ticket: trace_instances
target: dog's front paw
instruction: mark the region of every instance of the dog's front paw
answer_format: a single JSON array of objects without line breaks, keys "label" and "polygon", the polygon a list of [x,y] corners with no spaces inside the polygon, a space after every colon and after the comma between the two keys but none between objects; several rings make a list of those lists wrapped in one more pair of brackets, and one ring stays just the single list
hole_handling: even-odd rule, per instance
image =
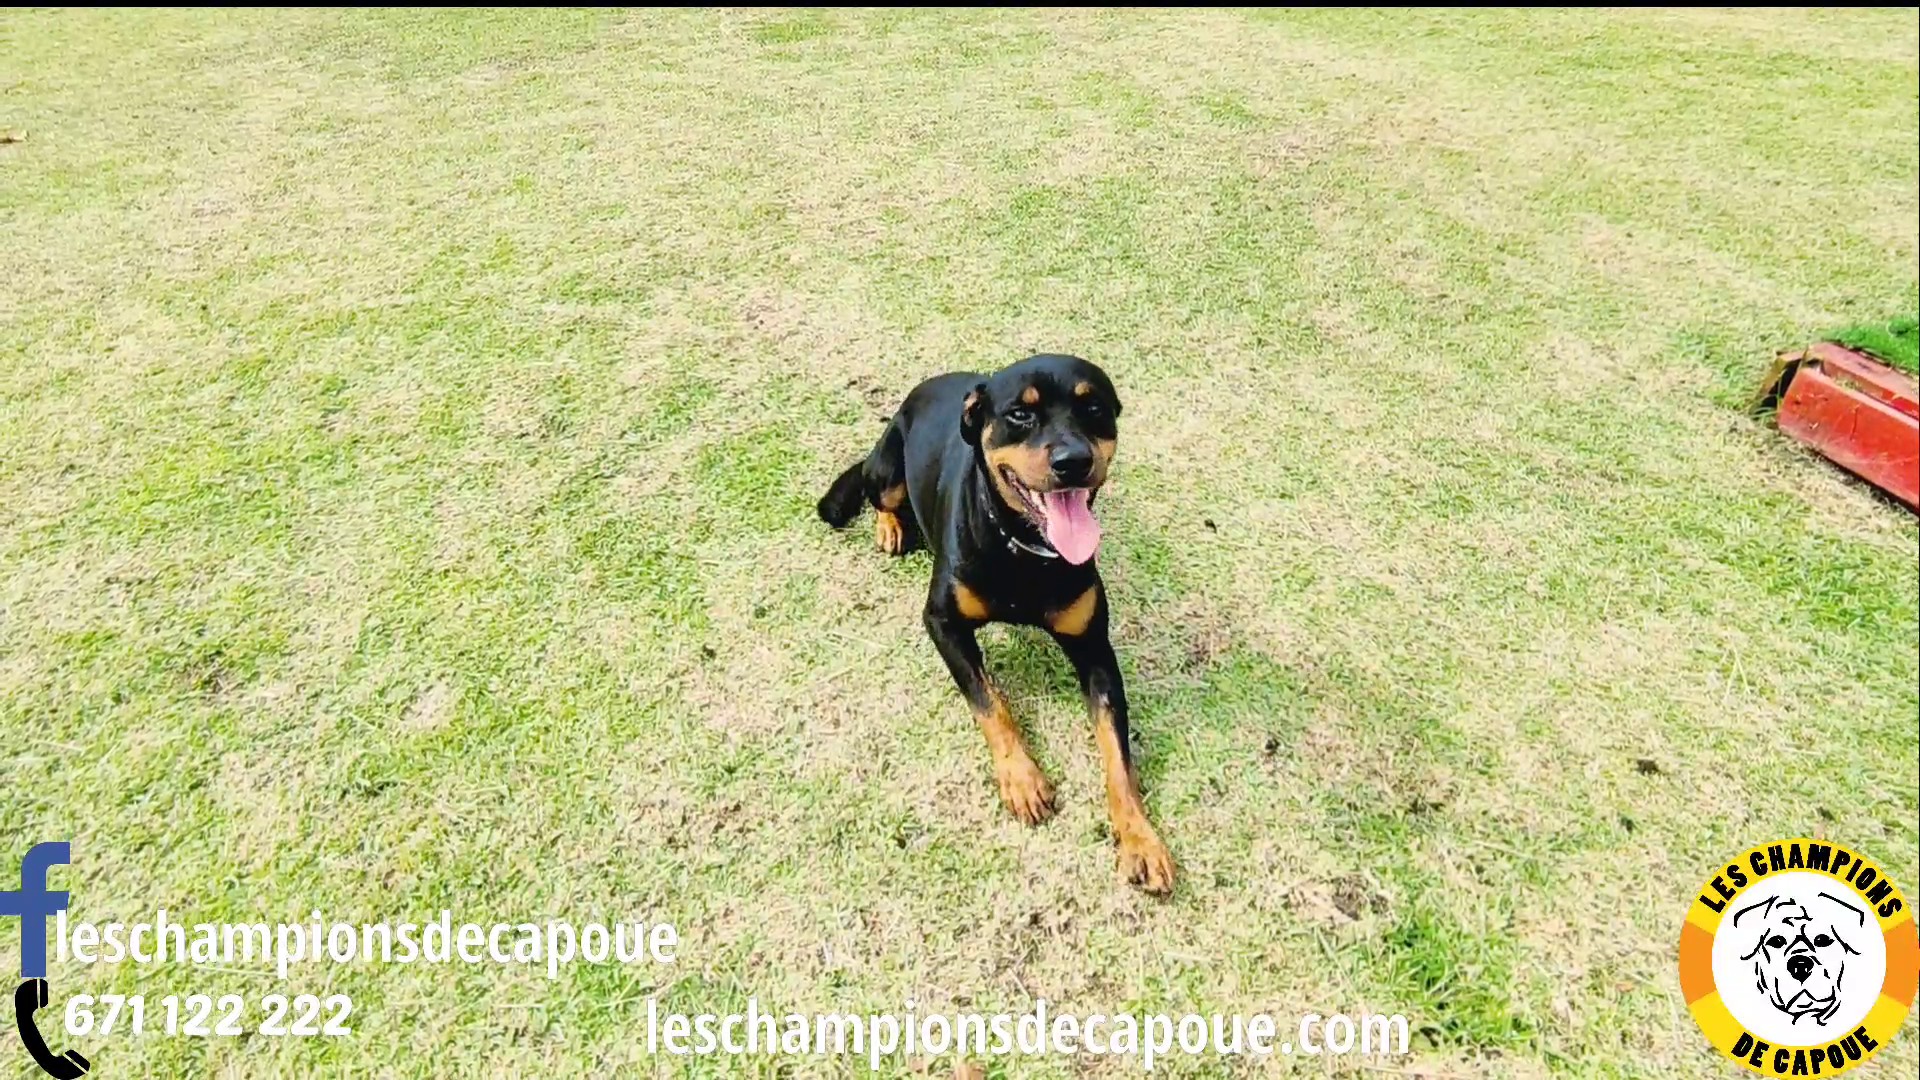
[{"label": "dog's front paw", "polygon": [[1048,780],[1031,758],[1023,756],[1006,758],[996,765],[996,776],[1003,803],[1016,818],[1029,825],[1038,825],[1054,815],[1054,792]]},{"label": "dog's front paw", "polygon": [[1128,881],[1150,894],[1164,896],[1172,891],[1174,880],[1174,864],[1168,850],[1150,826],[1124,831],[1118,839],[1118,861],[1120,869]]},{"label": "dog's front paw", "polygon": [[901,555],[905,549],[905,531],[897,514],[884,510],[877,510],[875,517],[875,537],[877,546],[884,552],[891,555]]}]

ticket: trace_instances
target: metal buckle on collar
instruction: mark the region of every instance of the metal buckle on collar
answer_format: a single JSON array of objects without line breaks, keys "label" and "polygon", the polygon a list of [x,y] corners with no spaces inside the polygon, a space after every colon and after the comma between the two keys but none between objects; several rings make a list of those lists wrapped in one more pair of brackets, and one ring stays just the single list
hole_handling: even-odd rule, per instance
[{"label": "metal buckle on collar", "polygon": [[1036,547],[1026,543],[1003,531],[1011,551],[1022,551],[1045,558],[1060,558],[1059,552],[1049,549]]}]

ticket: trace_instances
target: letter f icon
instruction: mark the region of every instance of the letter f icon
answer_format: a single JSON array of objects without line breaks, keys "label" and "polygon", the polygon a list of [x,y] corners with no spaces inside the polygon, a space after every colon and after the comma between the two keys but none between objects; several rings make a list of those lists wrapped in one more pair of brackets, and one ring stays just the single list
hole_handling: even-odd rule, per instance
[{"label": "letter f icon", "polygon": [[21,974],[23,978],[46,978],[46,919],[68,908],[68,892],[47,891],[47,872],[52,865],[69,865],[71,845],[67,842],[44,842],[33,846],[23,860],[20,873],[21,887],[17,892],[0,892],[0,916],[18,916],[21,920]]}]

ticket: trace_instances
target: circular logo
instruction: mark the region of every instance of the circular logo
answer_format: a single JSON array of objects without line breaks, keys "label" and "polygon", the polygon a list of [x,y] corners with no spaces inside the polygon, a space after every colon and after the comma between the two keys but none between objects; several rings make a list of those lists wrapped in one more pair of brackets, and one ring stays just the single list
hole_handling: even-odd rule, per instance
[{"label": "circular logo", "polygon": [[1757,847],[1722,866],[1693,900],[1681,933],[1679,959],[1682,991],[1698,1024],[1716,1047],[1753,1071],[1772,1076],[1834,1077],[1871,1058],[1898,1033],[1912,1007],[1920,977],[1920,944],[1909,902],[1876,861],[1842,845],[1798,837]]}]

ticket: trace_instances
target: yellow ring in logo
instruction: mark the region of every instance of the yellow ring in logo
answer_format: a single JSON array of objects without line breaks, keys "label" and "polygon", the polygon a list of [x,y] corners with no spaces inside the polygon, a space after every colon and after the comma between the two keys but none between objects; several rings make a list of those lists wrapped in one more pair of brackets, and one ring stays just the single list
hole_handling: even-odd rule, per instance
[{"label": "yellow ring in logo", "polygon": [[[1803,837],[1778,841],[1748,850],[1707,881],[1690,906],[1679,940],[1679,970],[1682,992],[1692,1014],[1711,1044],[1750,1070],[1767,1076],[1837,1076],[1867,1060],[1894,1038],[1911,1010],[1920,981],[1920,945],[1913,912],[1905,896],[1887,878],[1882,865],[1845,846]],[[1885,944],[1885,972],[1877,996],[1863,1018],[1840,1034],[1805,1043],[1765,1039],[1735,1017],[1715,979],[1715,941],[1724,923],[1735,923],[1741,897],[1781,874],[1823,875],[1835,888],[1819,895],[1837,902],[1850,891],[1850,902],[1872,917],[1866,932],[1877,932]]]}]

